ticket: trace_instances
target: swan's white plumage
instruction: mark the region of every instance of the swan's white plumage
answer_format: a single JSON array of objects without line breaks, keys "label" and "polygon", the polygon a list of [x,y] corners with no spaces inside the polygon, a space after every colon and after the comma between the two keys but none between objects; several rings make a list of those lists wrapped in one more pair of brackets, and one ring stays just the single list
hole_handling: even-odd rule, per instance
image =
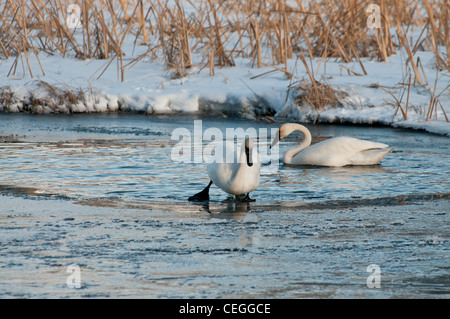
[{"label": "swan's white plumage", "polygon": [[394,148],[389,148],[387,144],[368,141],[345,136],[328,139],[310,146],[311,140],[311,135],[307,128],[302,125],[295,123],[286,123],[279,127],[279,138],[274,141],[273,145],[280,140],[295,131],[300,131],[304,136],[304,141],[299,145],[287,151],[284,157],[285,164],[301,165],[338,166],[355,165],[372,165],[377,164]]},{"label": "swan's white plumage", "polygon": [[[261,164],[260,159],[253,142],[251,139],[246,139],[242,144],[240,149],[236,149],[233,143],[229,142],[224,142],[215,147],[223,147],[222,156],[211,163],[207,165],[207,172],[212,182],[227,193],[235,195],[242,195],[253,191],[259,186],[260,180],[260,172]],[[247,161],[247,153],[249,156],[249,161]]]}]

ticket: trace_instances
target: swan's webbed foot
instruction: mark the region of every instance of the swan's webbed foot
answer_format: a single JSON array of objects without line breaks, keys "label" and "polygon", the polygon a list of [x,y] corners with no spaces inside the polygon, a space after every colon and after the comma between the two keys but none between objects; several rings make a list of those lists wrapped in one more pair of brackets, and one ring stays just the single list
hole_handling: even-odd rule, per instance
[{"label": "swan's webbed foot", "polygon": [[209,189],[213,182],[211,180],[210,182],[206,188],[200,192],[188,198],[188,201],[196,201],[194,202],[208,201],[209,199]]},{"label": "swan's webbed foot", "polygon": [[247,193],[245,197],[241,198],[242,197],[239,197],[239,201],[244,202],[253,202],[257,201],[255,199],[251,199],[249,195],[249,193]]}]

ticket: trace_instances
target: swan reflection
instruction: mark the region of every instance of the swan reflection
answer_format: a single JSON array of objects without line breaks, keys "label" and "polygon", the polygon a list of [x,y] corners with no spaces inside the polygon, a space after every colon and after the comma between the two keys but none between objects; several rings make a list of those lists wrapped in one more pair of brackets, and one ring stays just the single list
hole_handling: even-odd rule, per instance
[{"label": "swan reflection", "polygon": [[194,205],[201,206],[204,211],[210,214],[211,218],[229,219],[236,220],[243,220],[251,209],[251,202],[242,201],[238,200],[233,197],[229,197],[221,202],[212,202],[208,201],[198,202],[192,202]]}]

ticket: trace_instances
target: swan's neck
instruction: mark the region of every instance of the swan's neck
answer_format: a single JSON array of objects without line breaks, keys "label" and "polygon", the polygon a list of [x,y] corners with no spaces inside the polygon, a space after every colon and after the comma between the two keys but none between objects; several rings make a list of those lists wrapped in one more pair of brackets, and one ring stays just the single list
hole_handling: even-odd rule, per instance
[{"label": "swan's neck", "polygon": [[292,160],[293,157],[295,156],[304,149],[308,147],[311,143],[311,135],[308,129],[300,124],[296,124],[292,129],[290,133],[289,134],[295,131],[297,131],[301,132],[304,136],[302,143],[297,146],[290,149],[285,153],[284,158],[284,162],[288,164],[290,164]]},{"label": "swan's neck", "polygon": [[247,157],[251,156],[252,149],[246,149],[244,145],[243,144],[239,150],[238,148],[238,153],[234,153],[234,157],[232,165],[234,168],[235,173],[238,173],[238,171],[248,166],[249,158]]},{"label": "swan's neck", "polygon": [[240,154],[239,159],[235,156],[235,161],[232,165],[232,181],[239,180],[245,179],[246,169],[249,165],[248,166],[249,159],[248,157],[252,155],[252,151],[251,149],[247,151],[246,150],[245,146],[243,145],[240,150]]}]

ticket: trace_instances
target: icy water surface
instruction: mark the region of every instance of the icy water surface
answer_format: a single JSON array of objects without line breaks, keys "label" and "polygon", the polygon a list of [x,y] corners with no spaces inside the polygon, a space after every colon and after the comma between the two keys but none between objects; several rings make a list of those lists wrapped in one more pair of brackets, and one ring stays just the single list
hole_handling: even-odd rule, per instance
[{"label": "icy water surface", "polygon": [[[37,194],[59,196],[82,200],[91,199],[109,199],[148,203],[185,203],[187,198],[207,185],[208,179],[204,163],[176,163],[171,156],[172,148],[179,142],[171,139],[172,133],[176,128],[185,128],[194,133],[194,118],[152,117],[140,115],[42,116],[12,115],[0,115],[1,154],[0,159],[0,188],[6,192],[27,191]],[[287,166],[281,163],[275,167],[269,163],[262,166],[261,187],[252,194],[259,204],[294,204],[339,200],[366,199],[415,194],[431,194],[448,192],[450,184],[448,177],[450,166],[449,138],[440,136],[397,129],[382,128],[329,126],[309,126],[313,136],[318,140],[334,136],[347,135],[385,143],[395,147],[395,151],[387,156],[380,165],[335,168]],[[226,128],[253,128],[257,130],[275,128],[278,124],[230,119],[202,119],[202,130],[217,126],[225,135]],[[283,140],[280,145],[280,157],[289,148],[300,142],[299,134]],[[229,196],[214,186],[211,190],[211,200],[222,201]],[[197,159],[192,156],[192,162]]]},{"label": "icy water surface", "polygon": [[[170,139],[176,127],[194,131],[194,120],[202,119],[202,129],[217,127],[225,132],[226,128],[276,128],[279,124],[231,119],[176,117],[158,117],[126,114],[114,115],[36,116],[0,113],[0,297],[243,297],[261,297],[280,298],[303,297],[359,298],[374,297],[438,298],[450,296],[449,254],[450,170],[449,138],[441,136],[401,129],[322,125],[308,125],[314,141],[335,136],[347,135],[388,144],[396,148],[378,166],[362,167],[325,168],[319,167],[291,167],[280,163],[275,170],[271,163],[263,164],[260,188],[252,193],[255,203],[238,203],[215,187],[211,187],[211,201],[207,204],[190,203],[186,199],[208,184],[204,163],[175,163],[170,154],[177,142]],[[377,264],[381,270],[381,288],[370,289],[367,285],[367,266]],[[72,263],[81,268],[81,289],[67,287],[67,268]],[[281,141],[281,153],[300,142],[299,135]]]}]

